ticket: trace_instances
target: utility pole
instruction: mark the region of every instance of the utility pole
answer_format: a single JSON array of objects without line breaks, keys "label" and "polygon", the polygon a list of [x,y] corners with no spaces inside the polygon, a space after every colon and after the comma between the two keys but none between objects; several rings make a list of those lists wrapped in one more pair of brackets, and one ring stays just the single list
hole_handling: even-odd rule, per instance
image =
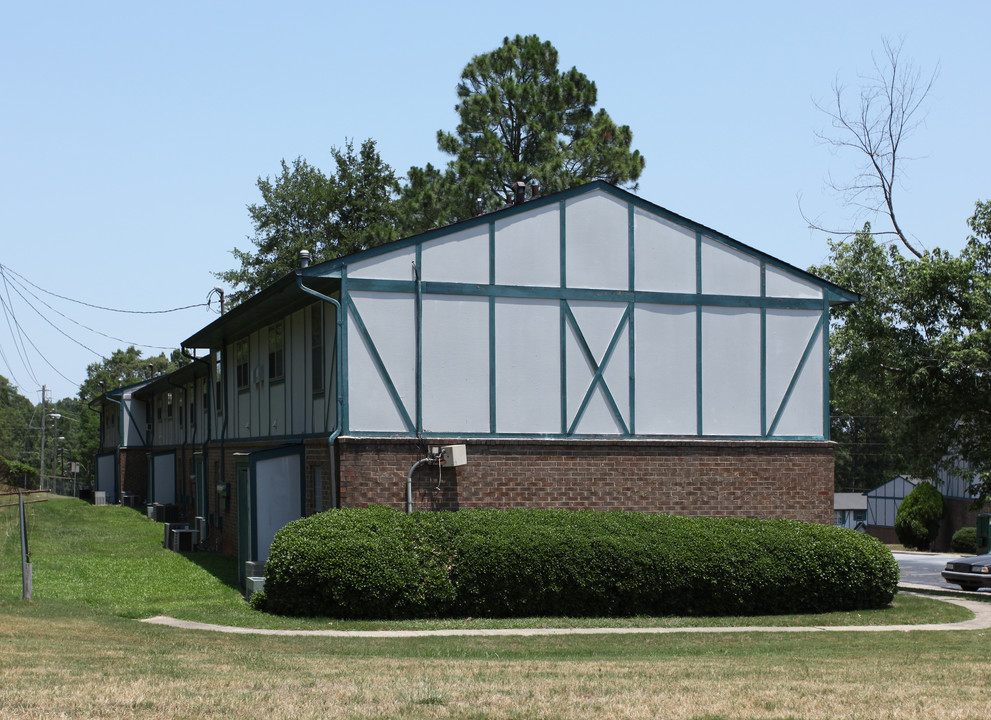
[{"label": "utility pole", "polygon": [[42,393],[42,405],[41,428],[42,433],[41,438],[40,468],[39,473],[39,489],[44,489],[45,469],[45,431],[47,414],[46,409],[46,386],[43,384]]},{"label": "utility pole", "polygon": [[58,420],[63,416],[59,413],[56,412],[49,415],[54,421],[54,434],[55,432],[54,442],[52,464],[52,477],[59,477],[58,466],[58,452],[59,446],[58,444],[60,439],[58,435]]}]

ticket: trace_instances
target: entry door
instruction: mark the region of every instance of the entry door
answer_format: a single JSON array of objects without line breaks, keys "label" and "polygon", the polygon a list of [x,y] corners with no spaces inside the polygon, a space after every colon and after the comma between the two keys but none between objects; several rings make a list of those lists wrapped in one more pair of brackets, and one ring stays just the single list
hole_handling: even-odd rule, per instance
[{"label": "entry door", "polygon": [[108,504],[115,504],[117,500],[116,495],[116,468],[115,457],[112,453],[98,456],[97,461],[96,491],[102,491],[106,493],[106,500]]},{"label": "entry door", "polygon": [[152,456],[152,473],[151,477],[152,493],[150,497],[152,502],[164,504],[176,504],[176,458],[174,452],[167,452]]},{"label": "entry door", "polygon": [[237,467],[238,541],[238,571],[240,587],[244,588],[246,584],[246,576],[245,563],[254,559],[252,549],[252,512],[249,482],[249,469],[247,465],[241,465]]}]

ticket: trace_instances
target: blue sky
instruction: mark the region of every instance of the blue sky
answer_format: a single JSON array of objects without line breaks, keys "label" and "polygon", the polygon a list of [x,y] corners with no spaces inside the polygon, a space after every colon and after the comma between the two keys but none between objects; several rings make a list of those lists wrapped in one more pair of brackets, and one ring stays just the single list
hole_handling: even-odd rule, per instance
[{"label": "blue sky", "polygon": [[[330,147],[374,137],[384,160],[402,174],[412,165],[446,162],[436,147],[436,131],[455,127],[455,84],[471,56],[494,49],[507,34],[536,34],[559,49],[562,69],[575,66],[597,83],[600,107],[634,131],[634,144],[648,160],[638,195],[802,268],[827,259],[826,235],[808,230],[797,203],[830,227],[857,227],[865,220],[826,188],[825,179],[853,177],[858,158],[834,153],[815,139],[829,124],[812,101],[829,102],[834,81],[855,89],[887,38],[904,41],[903,59],[939,75],[925,109],[927,115],[904,149],[909,162],[896,200],[901,222],[923,247],[961,248],[975,200],[991,198],[988,134],[991,3],[963,1],[938,7],[924,2],[740,3],[586,2],[511,4],[342,2],[45,2],[0,4],[0,263],[47,291],[96,305],[133,310],[157,310],[202,303],[217,281],[211,273],[233,267],[232,248],[251,249],[247,204],[258,201],[257,177],[277,174],[280,160],[298,157],[331,171]],[[0,372],[36,403],[44,383],[56,398],[74,395],[90,364],[128,344],[143,344],[146,356],[177,345],[215,317],[202,307],[164,315],[127,315],[88,308],[30,288],[43,301],[0,285],[17,318],[0,318]]]}]

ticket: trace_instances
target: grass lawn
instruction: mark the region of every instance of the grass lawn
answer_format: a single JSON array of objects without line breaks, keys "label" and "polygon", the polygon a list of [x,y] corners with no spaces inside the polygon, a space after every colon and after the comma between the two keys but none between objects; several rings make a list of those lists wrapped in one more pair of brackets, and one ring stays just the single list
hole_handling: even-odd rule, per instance
[{"label": "grass lawn", "polygon": [[388,639],[240,636],[180,630],[137,623],[133,618],[162,614],[224,624],[312,628],[508,626],[753,624],[758,625],[893,624],[951,621],[967,617],[965,611],[931,600],[899,595],[893,608],[869,613],[710,620],[667,618],[548,620],[355,623],[275,618],[252,612],[232,586],[236,568],[231,560],[203,553],[180,555],[161,549],[162,527],[128,508],[91,506],[75,500],[57,499],[29,507],[30,548],[34,565],[34,601],[22,602],[16,508],[0,508],[0,718],[76,717],[207,718],[326,718],[825,718],[846,717],[939,718],[984,716],[991,700],[985,681],[991,657],[991,635],[988,631],[700,634],[478,638],[441,637]]}]

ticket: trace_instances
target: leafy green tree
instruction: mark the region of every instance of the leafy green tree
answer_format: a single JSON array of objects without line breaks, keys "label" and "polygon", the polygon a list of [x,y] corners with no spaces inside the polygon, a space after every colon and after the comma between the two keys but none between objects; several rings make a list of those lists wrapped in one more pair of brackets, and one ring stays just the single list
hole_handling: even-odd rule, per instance
[{"label": "leafy green tree", "polygon": [[0,470],[15,468],[15,476],[22,466],[33,467],[36,474],[38,463],[38,444],[39,432],[35,429],[40,421],[38,417],[39,413],[28,398],[22,396],[6,377],[0,376]]},{"label": "leafy green tree", "polygon": [[928,550],[937,536],[944,511],[944,500],[939,490],[930,482],[920,482],[902,501],[897,511],[894,526],[897,537],[904,546],[921,550]]},{"label": "leafy green tree", "polygon": [[399,230],[401,235],[408,236],[434,228],[449,225],[473,215],[473,201],[460,185],[456,173],[450,168],[442,170],[428,163],[424,168],[413,167],[409,170],[398,201],[398,210],[400,221]]},{"label": "leafy green tree", "polygon": [[235,289],[227,298],[232,307],[298,267],[298,255],[301,250],[309,250],[314,261],[323,261],[380,244],[398,237],[396,200],[400,187],[392,168],[381,159],[373,140],[367,139],[356,152],[351,139],[341,148],[332,148],[331,153],[336,164],[335,174],[327,175],[300,157],[289,163],[282,161],[280,174],[274,178],[258,178],[257,183],[263,202],[247,206],[254,229],[254,251],[242,251],[235,248],[232,252],[240,267],[214,274]]},{"label": "leafy green tree", "polygon": [[868,225],[850,241],[831,242],[831,262],[811,271],[863,295],[863,301],[836,310],[831,334],[831,371],[834,408],[860,408],[862,414],[886,419],[883,436],[901,451],[893,470],[931,479],[940,468],[955,470],[960,462],[976,475],[981,496],[991,495],[991,263],[991,203],[979,202],[969,223],[973,234],[958,255],[937,249],[906,259],[893,246],[881,244],[872,236]]},{"label": "leafy green tree", "polygon": [[840,492],[863,492],[871,490],[883,484],[899,473],[905,465],[904,454],[894,431],[898,418],[892,415],[883,398],[875,392],[865,398],[850,398],[841,390],[851,390],[855,387],[841,379],[832,383],[836,392],[831,393],[831,421],[830,438],[836,443],[835,464],[835,491]]},{"label": "leafy green tree", "polygon": [[438,147],[452,157],[446,170],[412,168],[404,194],[415,206],[423,202],[424,187],[434,187],[431,197],[442,207],[428,209],[417,219],[425,223],[464,219],[476,214],[476,199],[481,199],[485,209],[497,209],[511,195],[516,182],[534,183],[551,192],[596,180],[635,187],[646,162],[638,150],[631,150],[632,132],[628,126],[618,126],[604,109],[593,110],[598,98],[595,83],[575,68],[562,72],[558,68],[558,51],[548,42],[543,42],[536,36],[516,36],[491,52],[475,56],[464,69],[457,87],[459,123],[453,133],[438,131]]}]

